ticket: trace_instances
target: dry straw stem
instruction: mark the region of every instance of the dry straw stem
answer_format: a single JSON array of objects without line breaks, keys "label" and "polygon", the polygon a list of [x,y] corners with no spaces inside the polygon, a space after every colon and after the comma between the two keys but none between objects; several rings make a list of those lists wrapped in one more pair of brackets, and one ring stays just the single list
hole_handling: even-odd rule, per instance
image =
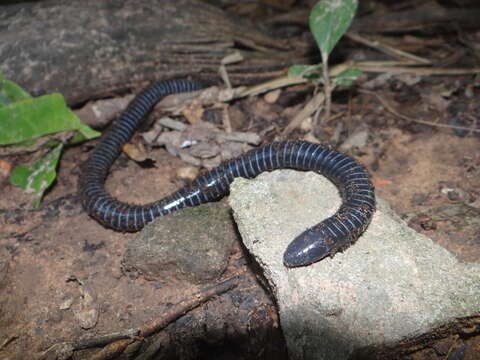
[{"label": "dry straw stem", "polygon": [[416,64],[405,62],[359,62],[357,63],[353,63],[355,67],[365,72],[382,73],[399,74],[408,73],[425,76],[446,75],[457,75],[480,74],[480,68],[439,68],[420,66]]},{"label": "dry straw stem", "polygon": [[302,121],[309,117],[317,111],[323,104],[325,100],[325,95],[323,92],[319,92],[314,95],[310,101],[304,106],[300,112],[295,115],[295,116],[285,128],[282,133],[283,137],[288,135],[296,128],[302,123]]},{"label": "dry straw stem", "polygon": [[423,64],[427,65],[432,64],[430,60],[417,56],[382,43],[377,40],[371,40],[362,36],[357,33],[353,32],[347,32],[346,36],[352,40],[375,49],[390,56],[392,56],[401,59],[409,60],[419,64]]}]

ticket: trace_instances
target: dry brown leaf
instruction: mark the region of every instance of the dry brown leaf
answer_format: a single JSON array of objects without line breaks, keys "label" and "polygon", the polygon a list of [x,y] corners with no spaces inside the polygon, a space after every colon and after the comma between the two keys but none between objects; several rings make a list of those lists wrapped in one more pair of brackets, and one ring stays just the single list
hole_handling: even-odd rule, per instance
[{"label": "dry brown leaf", "polygon": [[12,163],[8,161],[0,159],[0,177],[5,178],[9,177],[12,169]]},{"label": "dry brown leaf", "polygon": [[146,153],[141,149],[137,146],[130,143],[128,143],[122,146],[123,152],[124,152],[132,159],[137,162],[142,162],[149,158],[148,157]]},{"label": "dry brown leaf", "polygon": [[196,99],[192,101],[191,105],[182,109],[182,113],[190,124],[194,125],[198,124],[203,123],[202,118],[204,112],[204,108],[200,101]]}]

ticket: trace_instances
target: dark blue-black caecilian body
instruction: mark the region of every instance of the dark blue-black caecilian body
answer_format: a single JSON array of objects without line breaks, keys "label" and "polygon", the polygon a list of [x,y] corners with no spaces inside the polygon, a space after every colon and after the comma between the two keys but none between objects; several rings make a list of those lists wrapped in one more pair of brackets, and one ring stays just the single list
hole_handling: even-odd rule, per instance
[{"label": "dark blue-black caecilian body", "polygon": [[195,206],[211,201],[217,200],[228,194],[229,186],[236,177],[253,178],[262,172],[286,168],[315,171],[327,177],[339,188],[343,202],[335,214],[303,232],[290,243],[284,254],[284,264],[288,267],[304,266],[316,262],[345,248],[357,239],[368,225],[375,210],[375,200],[374,189],[367,171],[362,165],[348,156],[316,144],[303,141],[288,141],[272,143],[264,147],[250,151],[239,157],[225,162],[200,176],[191,183],[163,199],[144,205],[127,204],[112,197],[107,193],[104,186],[110,167],[121,152],[121,148],[132,136],[151,109],[160,99],[170,94],[199,90],[199,85],[193,82],[173,80],[155,83],[139,94],[122,114],[113,127],[106,133],[85,164],[79,182],[81,199],[85,208],[90,215],[106,226],[121,231],[138,231],[154,219],[187,206]]}]

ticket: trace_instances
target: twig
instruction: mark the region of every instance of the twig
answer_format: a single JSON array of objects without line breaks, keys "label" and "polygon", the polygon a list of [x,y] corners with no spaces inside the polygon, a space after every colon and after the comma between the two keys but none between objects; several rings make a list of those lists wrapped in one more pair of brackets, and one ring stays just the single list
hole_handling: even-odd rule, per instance
[{"label": "twig", "polygon": [[127,339],[123,340],[119,340],[111,343],[107,345],[97,353],[90,357],[90,360],[104,360],[116,358],[119,355],[124,351],[126,347],[135,341],[134,339]]},{"label": "twig", "polygon": [[163,313],[161,317],[155,319],[139,328],[141,336],[145,337],[164,328],[170,323],[207,301],[214,297],[222,294],[238,286],[239,278],[236,276],[201,290],[190,298],[186,299],[172,307],[165,313]]},{"label": "twig", "polygon": [[9,336],[0,344],[0,351],[11,342],[19,337],[19,334],[13,334]]},{"label": "twig", "polygon": [[363,89],[359,92],[374,96],[375,96],[386,109],[394,115],[400,118],[409,122],[413,122],[431,126],[463,130],[480,133],[480,129],[476,129],[472,127],[471,128],[453,125],[437,123],[432,122],[428,121],[411,118],[398,112],[385,98],[378,94],[374,92]]},{"label": "twig", "polygon": [[162,347],[166,348],[168,345],[170,341],[170,336],[165,333],[161,333],[157,335],[155,340],[150,344],[144,352],[134,359],[137,360],[147,360],[152,359],[155,355],[160,349]]},{"label": "twig", "polygon": [[323,92],[320,92],[315,95],[291,121],[286,127],[282,133],[283,136],[287,136],[289,134],[302,123],[302,121],[310,116],[323,104],[325,100],[325,96]]},{"label": "twig", "polygon": [[184,131],[186,128],[187,130],[188,125],[180,121],[178,121],[168,117],[163,117],[158,121],[162,126],[178,131]]},{"label": "twig", "polygon": [[427,65],[432,64],[430,60],[423,58],[395,48],[385,44],[381,43],[377,40],[372,41],[356,33],[350,31],[346,33],[346,36],[352,40],[360,43],[380,51],[388,55],[401,58],[410,60],[417,63]]},{"label": "twig", "polygon": [[317,109],[316,116],[314,121],[314,125],[319,132],[321,123],[326,120],[330,117],[331,109],[331,98],[334,85],[331,83],[330,78],[328,62],[328,53],[322,52],[322,59],[323,83],[324,87],[323,87],[325,98],[325,113],[320,124],[318,121],[318,115],[321,109]]},{"label": "twig", "polygon": [[222,109],[222,121],[224,129],[226,133],[231,133],[232,131],[232,127],[228,110],[228,106],[227,104],[223,104]]},{"label": "twig", "polygon": [[[405,73],[411,73],[419,75],[453,75],[476,74],[480,73],[480,68],[446,68],[448,69],[440,68],[412,66],[416,64],[409,62],[355,62],[351,65],[365,72],[398,74]],[[397,66],[399,65],[406,65],[404,66]]]},{"label": "twig", "polygon": [[[233,99],[249,96],[257,95],[273,90],[280,88],[299,84],[308,83],[308,80],[301,76],[285,76],[283,77],[277,78],[260,84],[258,85],[246,88],[242,91],[239,92],[234,95]],[[348,62],[336,65],[330,68],[329,73],[330,77],[335,76],[339,74],[348,68],[352,67],[353,62]]]},{"label": "twig", "polygon": [[219,68],[219,74],[225,84],[225,86],[229,89],[233,88],[232,87],[225,65],[222,64]]},{"label": "twig", "polygon": [[291,77],[285,76],[279,78],[268,81],[255,86],[250,87],[245,89],[240,93],[238,95],[239,98],[249,96],[258,95],[266,92],[272,90],[284,87],[305,83],[308,81],[304,78],[299,76],[297,77]]},{"label": "twig", "polygon": [[227,88],[231,90],[232,86],[228,74],[226,67],[226,65],[235,63],[243,61],[244,59],[243,55],[238,51],[235,52],[226,56],[222,59],[221,60],[221,64],[219,68],[219,73]]},{"label": "twig", "polygon": [[65,354],[73,353],[73,351],[94,347],[105,346],[104,348],[94,355],[91,359],[98,360],[104,360],[112,358],[125,350],[128,345],[132,344],[137,336],[146,337],[163,329],[169,324],[190,311],[214,297],[222,294],[234,288],[238,285],[239,279],[238,275],[216,284],[202,289],[191,297],[182,301],[169,309],[166,313],[162,313],[161,316],[138,328],[133,328],[123,331],[114,333],[83,338],[73,342],[55,344],[40,355],[37,359],[46,359],[53,355],[56,358],[67,358]]},{"label": "twig", "polygon": [[84,337],[79,339],[72,344],[75,350],[87,349],[87,348],[103,346],[107,344],[111,343],[115,341],[129,338],[133,338],[139,334],[139,330],[132,328],[119,332],[102,335],[98,335],[94,337]]}]

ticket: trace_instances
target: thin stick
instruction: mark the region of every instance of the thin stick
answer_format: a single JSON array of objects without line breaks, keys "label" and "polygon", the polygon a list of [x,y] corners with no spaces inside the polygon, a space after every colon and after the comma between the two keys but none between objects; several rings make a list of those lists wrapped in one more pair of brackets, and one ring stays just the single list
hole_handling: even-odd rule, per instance
[{"label": "thin stick", "polygon": [[237,275],[217,284],[209,286],[199,291],[191,297],[180,302],[169,309],[166,313],[162,313],[159,317],[140,327],[128,329],[124,331],[108,334],[82,338],[74,342],[60,343],[54,345],[41,354],[37,359],[45,359],[55,355],[58,359],[66,351],[72,352],[78,350],[94,347],[106,346],[91,358],[95,360],[103,360],[110,359],[115,356],[122,353],[128,346],[134,342],[137,336],[145,337],[161,330],[169,324],[190,311],[214,297],[222,294],[236,287],[240,279]]},{"label": "thin stick", "polygon": [[130,339],[125,339],[123,340],[116,341],[107,345],[97,353],[90,357],[90,360],[104,360],[116,358],[118,355],[122,354],[126,347],[136,340]]},{"label": "thin stick", "polygon": [[397,74],[406,73],[411,73],[421,75],[453,75],[476,74],[480,73],[480,68],[450,68],[446,69],[442,68],[422,67],[408,66],[389,66],[382,62],[359,62],[351,64],[364,72],[383,73]]},{"label": "thin stick", "polygon": [[378,94],[374,92],[363,89],[359,92],[374,96],[378,99],[385,108],[394,115],[404,120],[408,121],[436,127],[449,128],[454,129],[463,130],[480,133],[480,129],[476,129],[472,127],[471,128],[465,127],[446,124],[437,123],[411,118],[398,112],[385,98]]},{"label": "thin stick", "polygon": [[155,356],[160,349],[161,347],[166,348],[170,342],[170,338],[168,334],[164,333],[159,333],[161,334],[156,335],[156,339],[146,348],[144,352],[134,359],[137,360],[149,360],[155,357]]},{"label": "thin stick", "polygon": [[224,293],[238,286],[239,278],[236,276],[219,283],[201,290],[191,297],[182,301],[171,308],[161,316],[153,320],[139,328],[141,336],[145,337],[164,328],[170,323],[202,304],[214,297]]},{"label": "thin stick", "polygon": [[319,92],[304,106],[300,112],[295,115],[295,116],[282,132],[283,137],[289,134],[302,123],[302,121],[310,116],[324,103],[325,99],[325,95],[323,92]]},{"label": "thin stick", "polygon": [[223,104],[222,109],[222,122],[224,127],[224,131],[227,133],[231,133],[232,131],[232,127],[228,110],[228,106],[227,104]]},{"label": "thin stick", "polygon": [[[319,131],[320,126],[330,117],[331,109],[331,98],[332,94],[333,86],[330,80],[330,76],[328,66],[328,54],[322,52],[322,58],[323,80],[325,99],[325,113],[321,121],[318,123],[318,114],[315,118],[314,126],[316,126],[316,130]],[[317,110],[317,114],[320,112]]]},{"label": "thin stick", "polygon": [[423,58],[395,48],[385,44],[380,43],[378,40],[370,40],[356,33],[350,31],[346,33],[346,36],[352,40],[360,43],[380,51],[388,55],[401,58],[410,60],[416,63],[421,64],[427,65],[432,64],[430,60]]}]

